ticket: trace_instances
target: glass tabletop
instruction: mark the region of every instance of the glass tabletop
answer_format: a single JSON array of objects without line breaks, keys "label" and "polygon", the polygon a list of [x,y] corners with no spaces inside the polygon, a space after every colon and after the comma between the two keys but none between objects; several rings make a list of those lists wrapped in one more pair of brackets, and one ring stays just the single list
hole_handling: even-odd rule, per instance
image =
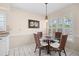
[{"label": "glass tabletop", "polygon": [[45,42],[49,41],[53,43],[55,42],[59,42],[59,40],[56,40],[58,39],[50,36],[43,36],[41,39],[41,41]]}]

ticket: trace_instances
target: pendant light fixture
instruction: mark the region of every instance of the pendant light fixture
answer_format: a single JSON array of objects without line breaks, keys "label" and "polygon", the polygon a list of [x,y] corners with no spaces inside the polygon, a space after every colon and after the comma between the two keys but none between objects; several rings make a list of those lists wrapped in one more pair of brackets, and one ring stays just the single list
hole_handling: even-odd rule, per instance
[{"label": "pendant light fixture", "polygon": [[47,13],[47,4],[49,3],[45,3],[46,7],[46,11],[45,20],[49,19],[48,18]]}]

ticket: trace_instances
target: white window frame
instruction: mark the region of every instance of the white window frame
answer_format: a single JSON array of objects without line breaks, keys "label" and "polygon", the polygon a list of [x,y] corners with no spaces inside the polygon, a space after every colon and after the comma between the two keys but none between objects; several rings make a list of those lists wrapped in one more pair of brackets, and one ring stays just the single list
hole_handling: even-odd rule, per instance
[{"label": "white window frame", "polygon": [[[1,29],[0,29],[0,31],[6,31],[6,25],[8,25],[6,24],[6,19],[8,18],[6,17],[6,13],[2,11],[0,11],[0,15],[2,15],[2,16],[0,16],[0,18],[2,18],[3,20],[0,20],[0,22],[2,22],[3,23],[2,26],[0,26]],[[1,27],[2,27],[2,28]]]}]

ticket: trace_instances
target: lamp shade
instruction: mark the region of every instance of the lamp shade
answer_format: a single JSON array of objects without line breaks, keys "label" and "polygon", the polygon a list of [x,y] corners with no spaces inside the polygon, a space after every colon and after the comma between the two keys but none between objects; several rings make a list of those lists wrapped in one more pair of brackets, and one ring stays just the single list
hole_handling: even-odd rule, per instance
[{"label": "lamp shade", "polygon": [[48,18],[48,16],[45,16],[45,20],[49,19]]}]

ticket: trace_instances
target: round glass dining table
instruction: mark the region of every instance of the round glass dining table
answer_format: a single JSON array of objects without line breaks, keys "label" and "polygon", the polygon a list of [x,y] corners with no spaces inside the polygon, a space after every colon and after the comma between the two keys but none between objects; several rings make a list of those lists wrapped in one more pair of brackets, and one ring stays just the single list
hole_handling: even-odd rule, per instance
[{"label": "round glass dining table", "polygon": [[50,49],[53,47],[50,45],[51,43],[60,42],[53,37],[46,35],[48,36],[43,36],[41,40],[43,42],[45,42],[49,45],[45,46],[47,47],[47,54],[51,54],[50,51]]}]

